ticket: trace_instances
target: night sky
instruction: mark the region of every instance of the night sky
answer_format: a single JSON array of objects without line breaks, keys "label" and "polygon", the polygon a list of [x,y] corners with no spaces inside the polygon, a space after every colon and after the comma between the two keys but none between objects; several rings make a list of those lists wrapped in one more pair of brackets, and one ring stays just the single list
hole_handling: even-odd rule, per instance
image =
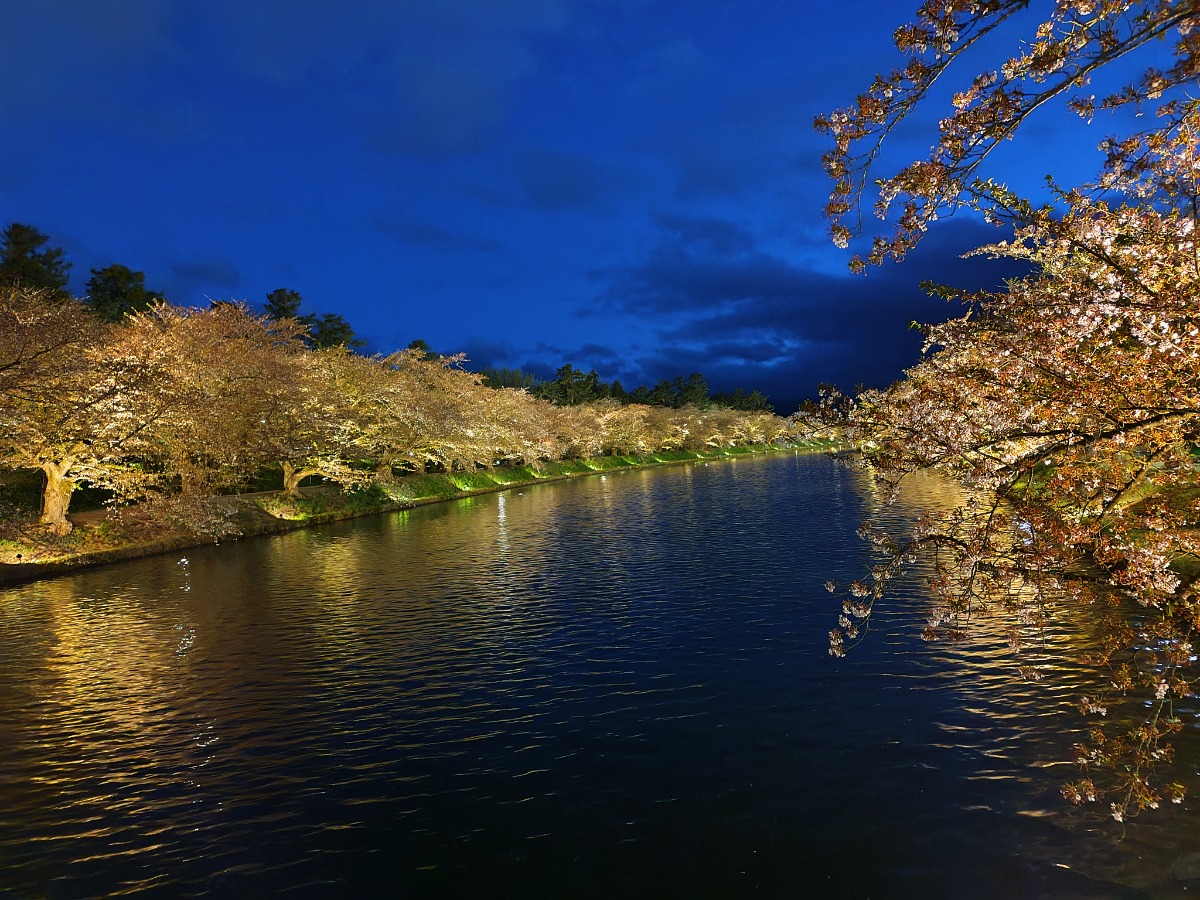
[{"label": "night sky", "polygon": [[[825,140],[812,131],[813,115],[850,102],[876,71],[895,64],[889,36],[917,1],[845,0],[836,3],[772,0],[389,0],[337,3],[327,0],[0,0],[0,224],[22,221],[48,234],[73,263],[71,289],[82,294],[91,269],[117,262],[146,272],[146,284],[182,306],[232,299],[260,305],[274,287],[300,291],[306,312],[340,312],[376,353],[395,350],[420,337],[438,352],[466,352],[470,368],[522,367],[546,377],[565,361],[631,387],[701,370],[714,390],[761,389],[786,414],[821,381],[882,387],[916,361],[920,339],[906,324],[946,317],[945,303],[925,297],[918,285],[926,277],[970,287],[997,285],[1010,268],[957,254],[1003,234],[960,215],[940,224],[913,258],[860,277],[846,273],[847,254],[829,244],[820,211],[829,187],[819,163]],[[1001,153],[992,172],[1029,191],[1064,158],[1060,119],[1049,116],[1029,129],[1018,152]],[[896,152],[920,156],[934,140],[932,129],[897,136]],[[1078,147],[1093,148],[1104,134],[1094,130]]]}]

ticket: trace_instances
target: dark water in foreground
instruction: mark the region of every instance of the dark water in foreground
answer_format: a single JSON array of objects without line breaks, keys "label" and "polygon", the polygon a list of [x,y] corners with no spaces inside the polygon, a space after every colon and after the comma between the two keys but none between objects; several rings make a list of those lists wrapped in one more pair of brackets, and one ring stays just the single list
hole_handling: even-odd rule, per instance
[{"label": "dark water in foreground", "polygon": [[[139,561],[0,592],[0,887],[17,896],[83,897],[106,894],[517,897],[1172,897],[1200,892],[1200,819],[1193,801],[1143,817],[1125,831],[1096,812],[1080,813],[1060,798],[1084,678],[1058,655],[1087,636],[1069,629],[1050,635],[1045,655],[1056,677],[1033,685],[1019,680],[997,634],[965,649],[925,645],[918,638],[924,603],[917,583],[889,605],[865,643],[841,662],[826,655],[825,635],[837,616],[823,580],[858,576],[869,556],[852,531],[874,505],[857,476],[820,457],[780,457],[609,475],[477,498],[372,520]],[[946,489],[931,480],[884,515],[902,519]]]}]

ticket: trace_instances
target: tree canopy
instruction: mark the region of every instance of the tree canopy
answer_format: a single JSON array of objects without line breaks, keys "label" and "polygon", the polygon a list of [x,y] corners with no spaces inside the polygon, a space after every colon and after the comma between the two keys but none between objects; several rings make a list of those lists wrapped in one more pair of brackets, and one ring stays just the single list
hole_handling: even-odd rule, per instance
[{"label": "tree canopy", "polygon": [[[741,387],[725,393],[711,394],[707,378],[701,373],[660,380],[653,387],[639,386],[628,392],[617,379],[610,383],[603,381],[595,370],[583,371],[568,363],[556,370],[554,378],[533,384],[531,390],[535,395],[558,405],[577,405],[611,399],[622,404],[636,404],[680,409],[686,407],[708,409],[714,405],[736,410],[773,412],[771,404],[763,394],[756,390],[748,393]],[[519,370],[492,370],[487,374],[490,382],[499,384],[507,380],[515,382],[527,375]]]},{"label": "tree canopy", "polygon": [[[1200,31],[1194,28],[1200,13],[1197,0],[1057,0],[1046,17],[1031,23],[1029,40],[1007,59],[955,84],[950,111],[938,122],[938,136],[928,157],[912,161],[888,176],[877,172],[885,140],[929,101],[931,93],[969,65],[977,45],[1002,26],[1016,26],[1032,15],[1029,0],[928,0],[919,6],[913,21],[896,30],[893,41],[904,62],[889,72],[875,75],[870,87],[848,106],[818,117],[814,125],[834,140],[824,159],[825,170],[835,183],[826,210],[835,242],[843,246],[863,231],[862,207],[874,178],[878,191],[873,210],[881,219],[892,218],[893,233],[876,235],[866,258],[854,257],[853,268],[903,256],[919,241],[934,220],[961,207],[983,208],[993,215],[1011,213],[1006,192],[979,173],[984,160],[1039,110],[1058,99],[1089,123],[1098,111],[1153,104],[1153,115],[1144,116],[1145,127],[1105,144],[1107,178],[1100,179],[1100,187],[1113,187],[1121,172],[1147,164],[1161,135],[1178,130],[1194,108]],[[1093,78],[1101,70],[1147,47],[1156,51],[1165,46],[1171,51],[1165,64],[1147,66],[1140,76],[1099,99],[1087,90]]]}]

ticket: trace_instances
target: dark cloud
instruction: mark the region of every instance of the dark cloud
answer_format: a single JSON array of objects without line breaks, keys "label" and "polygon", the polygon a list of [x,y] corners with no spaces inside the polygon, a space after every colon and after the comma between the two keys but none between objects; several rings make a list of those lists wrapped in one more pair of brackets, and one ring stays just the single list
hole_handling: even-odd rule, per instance
[{"label": "dark cloud", "polygon": [[513,353],[513,348],[511,344],[503,342],[491,342],[477,339],[473,339],[466,342],[461,348],[461,352],[466,354],[468,368],[477,371],[488,368],[499,368],[510,367],[507,361]]},{"label": "dark cloud", "polygon": [[714,363],[761,364],[770,364],[794,356],[794,348],[790,348],[785,340],[779,339],[772,340],[718,341],[706,343],[705,349]]},{"label": "dark cloud", "polygon": [[867,276],[822,272],[762,249],[746,228],[722,220],[661,216],[659,242],[640,264],[600,274],[610,282],[599,303],[603,308],[640,316],[659,336],[655,351],[639,356],[636,362],[649,381],[700,370],[715,384],[772,390],[790,404],[813,393],[818,382],[836,382],[845,387],[886,385],[917,361],[921,338],[909,323],[940,321],[957,312],[956,308],[929,297],[919,285],[926,279],[972,289],[1000,287],[1004,279],[1021,272],[1013,263],[961,258],[963,253],[997,236],[993,229],[965,218],[941,224],[905,262],[871,270]]},{"label": "dark cloud", "polygon": [[501,241],[443,228],[433,223],[400,218],[384,214],[380,214],[372,218],[372,225],[380,233],[398,238],[408,244],[420,247],[454,252],[464,250],[472,250],[490,253],[504,252],[505,246]]},{"label": "dark cloud", "polygon": [[574,210],[598,212],[610,208],[613,195],[634,184],[636,180],[613,166],[579,154],[550,150],[539,149],[523,152],[517,166],[517,179],[523,190],[526,200],[536,208],[551,211]]},{"label": "dark cloud", "polygon": [[229,299],[225,294],[236,289],[241,283],[240,274],[236,266],[228,260],[211,260],[200,262],[174,262],[170,264],[171,282],[166,293],[171,297],[194,296],[207,296],[213,299]]},{"label": "dark cloud", "polygon": [[664,237],[664,243],[670,241],[684,245],[693,253],[703,251],[724,256],[733,256],[753,251],[756,243],[752,234],[744,227],[720,218],[691,216],[663,213],[655,216],[655,221],[659,226]]}]

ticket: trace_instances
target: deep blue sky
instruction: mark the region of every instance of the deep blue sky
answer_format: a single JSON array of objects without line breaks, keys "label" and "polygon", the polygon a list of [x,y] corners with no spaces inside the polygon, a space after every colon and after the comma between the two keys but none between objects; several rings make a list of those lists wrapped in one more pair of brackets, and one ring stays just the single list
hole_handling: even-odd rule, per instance
[{"label": "deep blue sky", "polygon": [[[915,361],[919,338],[904,326],[946,314],[916,286],[928,277],[973,286],[995,284],[1005,272],[984,261],[960,261],[955,255],[997,235],[961,217],[935,230],[915,257],[862,278],[845,273],[846,255],[829,245],[819,212],[828,191],[812,116],[847,102],[894,60],[889,36],[911,4],[894,0],[673,0],[44,0],[0,0],[0,224],[19,220],[48,233],[73,262],[72,289],[81,293],[92,269],[115,261],[146,272],[147,284],[182,306],[236,298],[258,305],[277,286],[300,291],[307,312],[340,312],[375,351],[387,352],[421,337],[439,352],[466,351],[472,367],[517,366],[548,374],[565,360],[632,386],[699,370],[715,389],[761,388],[785,414],[820,381],[884,385]],[[1050,119],[999,165],[1035,184],[1063,152]],[[917,155],[934,140],[928,132],[901,139]]]}]

